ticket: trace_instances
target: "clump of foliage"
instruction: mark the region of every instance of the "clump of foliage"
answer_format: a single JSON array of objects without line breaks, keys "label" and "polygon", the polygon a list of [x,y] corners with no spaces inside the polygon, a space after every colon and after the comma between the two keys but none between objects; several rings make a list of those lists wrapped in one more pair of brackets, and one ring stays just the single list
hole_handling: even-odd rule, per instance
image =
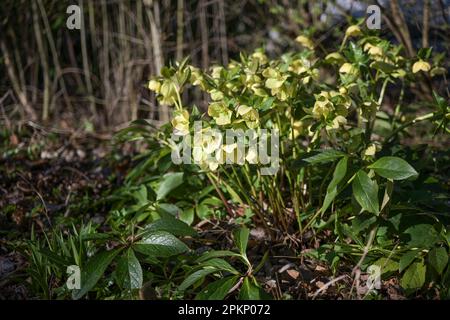
[{"label": "clump of foliage", "polygon": [[[269,241],[276,241],[287,236],[297,249],[310,248],[316,237],[327,231],[329,241],[307,253],[311,256],[326,262],[335,273],[342,263],[350,263],[360,271],[371,265],[380,265],[383,277],[399,274],[401,287],[410,295],[435,285],[445,297],[450,295],[450,270],[448,260],[450,242],[448,188],[445,175],[439,175],[439,165],[445,167],[448,156],[442,155],[442,163],[437,163],[430,150],[403,146],[400,140],[418,123],[428,123],[434,127],[434,134],[449,134],[450,107],[447,100],[434,93],[434,100],[419,102],[428,113],[417,113],[405,98],[409,87],[420,77],[439,77],[444,71],[432,57],[432,49],[422,49],[416,58],[409,59],[402,55],[402,48],[362,30],[356,25],[348,28],[339,50],[322,57],[315,50],[312,40],[304,36],[296,38],[303,50],[271,60],[262,49],[223,66],[215,66],[209,71],[188,65],[187,60],[162,69],[161,76],[150,80],[149,88],[155,92],[161,104],[175,106],[171,123],[157,130],[142,119],[118,134],[120,139],[140,139],[148,142],[148,151],[138,156],[139,163],[129,174],[125,185],[112,197],[113,209],[107,221],[111,230],[76,233],[84,258],[67,249],[64,254],[83,270],[81,290],[72,292],[73,298],[81,298],[95,289],[98,297],[136,297],[138,288],[144,297],[172,299],[186,297],[222,299],[233,294],[240,298],[258,299],[265,295],[254,275],[264,263],[265,256],[256,268],[246,255],[248,228],[242,227],[233,234],[237,250],[212,250],[203,254],[190,249],[197,241],[197,232],[191,227],[196,221],[213,217],[220,219],[244,207],[245,215],[236,222],[264,228]],[[194,156],[199,164],[175,165],[171,159],[173,129],[178,137],[193,134],[193,121],[202,121],[203,133],[215,129],[270,129],[278,132],[280,139],[279,169],[275,175],[263,175],[256,155],[247,152],[246,158],[239,154],[234,144],[221,144],[222,152],[232,154],[238,165],[225,163],[219,158],[209,157],[217,143],[207,134]],[[207,113],[202,115],[196,106],[185,106],[182,93],[193,87],[210,96]],[[41,266],[40,255],[56,264],[55,247],[50,238],[48,244],[36,244],[30,249],[36,265]],[[382,107],[387,92],[396,103],[393,111]],[[113,271],[103,276],[109,265]]]}]

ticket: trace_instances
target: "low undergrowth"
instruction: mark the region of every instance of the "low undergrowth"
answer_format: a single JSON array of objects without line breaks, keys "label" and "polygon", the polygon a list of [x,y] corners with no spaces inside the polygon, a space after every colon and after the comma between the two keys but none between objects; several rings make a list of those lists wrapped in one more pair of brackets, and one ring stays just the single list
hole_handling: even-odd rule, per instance
[{"label": "low undergrowth", "polygon": [[[103,198],[108,204],[105,221],[98,223],[83,219],[62,220],[61,224],[44,231],[33,228],[30,241],[15,243],[13,247],[28,258],[27,275],[32,295],[43,298],[152,299],[264,299],[268,298],[285,299],[330,297],[354,299],[393,298],[392,287],[400,297],[450,298],[450,269],[448,265],[450,230],[448,123],[450,111],[448,100],[433,91],[433,100],[410,101],[411,85],[441,77],[445,70],[440,65],[442,58],[425,47],[413,60],[402,55],[402,48],[351,25],[337,51],[321,57],[308,37],[298,36],[302,50],[270,60],[261,49],[227,65],[204,70],[188,65],[187,59],[162,70],[161,76],[150,81],[149,88],[156,93],[160,103],[174,107],[172,122],[157,129],[145,120],[138,120],[116,135],[116,144],[138,140],[147,148],[134,157],[132,167],[120,185]],[[279,152],[279,156],[263,163],[262,155],[251,151],[251,137],[243,135],[244,152],[240,152],[236,141],[223,141],[212,133],[230,130],[244,132],[249,129],[259,135],[264,129],[271,133],[267,140],[273,142],[279,135],[279,144],[271,144],[270,152]],[[191,164],[174,164],[174,156],[182,151],[174,141],[195,135],[194,121],[201,124],[202,139],[191,141],[193,153]],[[183,92],[198,89],[209,97],[207,114],[183,102]],[[440,147],[402,143],[420,130],[428,131],[430,139],[439,137]],[[72,291],[66,285],[68,266],[81,268],[81,287]],[[295,284],[282,292],[283,280],[277,277],[286,272]],[[275,271],[270,265],[285,255],[285,265]],[[370,287],[373,273],[379,271],[380,286]],[[271,174],[261,173],[268,165]]]}]

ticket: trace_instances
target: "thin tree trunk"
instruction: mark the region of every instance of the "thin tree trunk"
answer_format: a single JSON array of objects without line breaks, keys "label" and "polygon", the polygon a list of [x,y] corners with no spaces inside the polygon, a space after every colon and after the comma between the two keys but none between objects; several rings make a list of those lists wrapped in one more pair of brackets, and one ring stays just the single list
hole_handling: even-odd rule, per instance
[{"label": "thin tree trunk", "polygon": [[183,38],[184,23],[183,19],[184,15],[184,0],[178,0],[177,3],[177,29],[176,50],[176,60],[180,61],[183,57],[183,47],[184,43]]}]

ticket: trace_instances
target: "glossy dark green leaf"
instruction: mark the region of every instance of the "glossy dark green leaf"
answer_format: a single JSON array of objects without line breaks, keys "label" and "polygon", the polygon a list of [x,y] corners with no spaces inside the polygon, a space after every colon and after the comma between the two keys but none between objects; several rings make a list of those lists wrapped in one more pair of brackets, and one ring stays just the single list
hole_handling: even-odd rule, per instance
[{"label": "glossy dark green leaf", "polygon": [[133,250],[130,248],[127,252],[128,277],[129,281],[129,285],[131,289],[137,289],[142,287],[143,279],[143,272],[140,263],[136,257]]},{"label": "glossy dark green leaf", "polygon": [[234,276],[230,276],[213,282],[207,285],[205,289],[200,292],[195,298],[197,300],[223,300],[231,289],[238,281],[239,277]]},{"label": "glossy dark green leaf", "polygon": [[360,170],[356,175],[352,183],[353,193],[356,200],[363,209],[367,211],[375,214],[379,214],[378,188],[377,182],[371,180],[370,178],[364,171]]},{"label": "glossy dark green leaf", "polygon": [[157,200],[160,200],[164,198],[173,190],[182,184],[183,180],[183,172],[177,172],[175,173],[169,173],[165,175],[164,176],[160,185],[157,191]]},{"label": "glossy dark green leaf", "polygon": [[235,243],[239,250],[241,254],[241,255],[246,256],[246,253],[249,235],[249,229],[245,227],[243,227],[234,231],[234,239]]},{"label": "glossy dark green leaf", "polygon": [[133,247],[135,250],[144,254],[155,257],[167,257],[183,253],[189,250],[187,246],[173,235],[165,231],[158,231],[146,234],[142,239],[134,244]]},{"label": "glossy dark green leaf", "polygon": [[200,281],[210,274],[219,271],[214,267],[208,267],[196,271],[192,273],[182,282],[178,288],[178,289],[182,291],[193,285],[197,282]]},{"label": "glossy dark green leaf", "polygon": [[225,260],[220,258],[212,258],[214,259],[210,259],[203,263],[202,264],[203,267],[213,267],[217,269],[217,270],[229,272],[237,275],[240,273],[239,272]]},{"label": "glossy dark green leaf", "polygon": [[372,169],[379,175],[385,178],[390,179],[397,180],[401,180],[417,176],[418,174],[416,170],[404,160],[400,158],[396,157],[392,157],[383,157],[378,160],[374,163],[367,167]]},{"label": "glossy dark green leaf", "polygon": [[270,297],[266,292],[255,283],[254,279],[250,279],[249,277],[245,277],[241,286],[239,294],[239,300],[256,300],[269,299]]},{"label": "glossy dark green leaf", "polygon": [[345,153],[342,152],[337,150],[331,149],[324,149],[326,150],[321,150],[315,151],[311,154],[314,154],[303,159],[303,161],[307,162],[310,164],[315,164],[332,162],[345,156]]},{"label": "glossy dark green leaf", "polygon": [[225,257],[229,256],[236,257],[240,257],[240,254],[237,253],[232,251],[224,250],[213,250],[203,254],[202,256],[197,259],[197,262],[200,263],[213,258],[220,257]]},{"label": "glossy dark green leaf", "polygon": [[196,235],[196,231],[191,227],[182,221],[171,216],[167,215],[163,217],[150,224],[145,227],[145,232],[165,231],[177,236],[192,236]]},{"label": "glossy dark green leaf", "polygon": [[81,298],[93,288],[104,273],[106,269],[120,251],[120,249],[115,249],[117,250],[106,251],[96,254],[88,261],[86,265],[81,271],[81,288],[78,290],[74,290],[72,294],[73,299],[77,300]]},{"label": "glossy dark green leaf", "polygon": [[322,206],[321,211],[322,213],[326,211],[336,196],[338,191],[337,189],[338,185],[346,175],[348,158],[347,157],[343,157],[337,164],[333,174],[333,177],[327,188],[327,192]]}]

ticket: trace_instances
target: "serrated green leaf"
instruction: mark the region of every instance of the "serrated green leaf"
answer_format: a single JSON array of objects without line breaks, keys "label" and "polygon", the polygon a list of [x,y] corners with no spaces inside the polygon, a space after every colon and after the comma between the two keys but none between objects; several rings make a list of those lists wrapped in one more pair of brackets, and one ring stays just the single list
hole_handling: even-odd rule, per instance
[{"label": "serrated green leaf", "polygon": [[128,274],[130,287],[132,289],[137,289],[142,287],[143,279],[143,272],[140,263],[136,257],[133,250],[130,247],[127,252],[127,253]]},{"label": "serrated green leaf", "polygon": [[379,214],[378,188],[377,182],[371,180],[370,178],[364,171],[360,170],[356,175],[352,183],[353,193],[357,201],[363,209],[367,211],[375,214]]},{"label": "serrated green leaf", "polygon": [[184,222],[175,218],[167,215],[159,219],[145,227],[145,232],[165,231],[177,236],[196,236],[196,231],[191,227]]},{"label": "serrated green leaf", "polygon": [[302,159],[306,162],[310,164],[315,164],[332,162],[345,156],[345,153],[342,152],[337,150],[331,149],[327,149],[323,150],[313,151],[313,155]]},{"label": "serrated green leaf", "polygon": [[155,257],[167,257],[183,253],[189,250],[187,246],[173,235],[165,231],[157,231],[150,233],[146,234],[142,239],[134,244],[133,247],[136,251]]},{"label": "serrated green leaf", "polygon": [[401,180],[417,176],[418,174],[416,170],[404,160],[400,158],[396,157],[392,157],[383,157],[378,160],[374,163],[368,166],[368,168],[372,169],[379,175],[385,178],[390,179],[397,180]]}]

